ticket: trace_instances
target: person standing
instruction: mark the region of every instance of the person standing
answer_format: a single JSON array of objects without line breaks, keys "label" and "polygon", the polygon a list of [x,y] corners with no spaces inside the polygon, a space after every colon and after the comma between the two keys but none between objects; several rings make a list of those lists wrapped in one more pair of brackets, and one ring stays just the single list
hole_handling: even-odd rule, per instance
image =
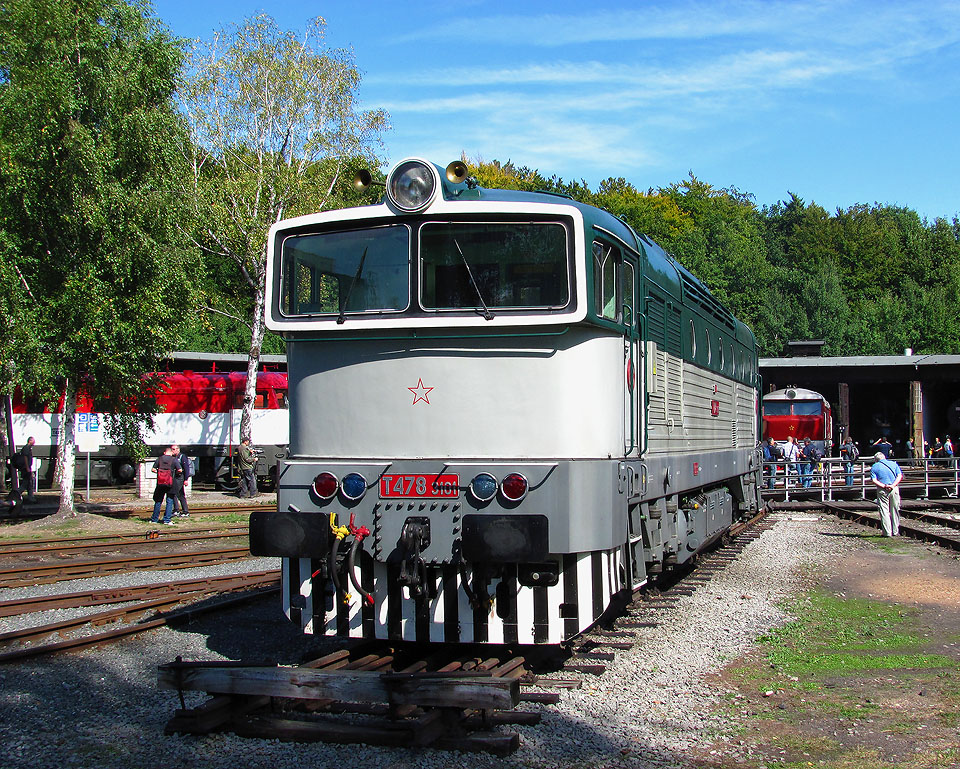
[{"label": "person standing", "polygon": [[852,487],[854,482],[854,470],[855,464],[859,456],[859,451],[851,436],[848,435],[840,450],[841,456],[844,462],[844,467],[846,478],[846,486]]},{"label": "person standing", "polygon": [[788,436],[786,444],[783,447],[783,454],[785,462],[785,485],[789,487],[789,477],[791,466],[796,474],[800,475],[800,466],[799,462],[800,456],[800,450],[793,436]]},{"label": "person standing", "polygon": [[873,457],[873,464],[871,470],[871,480],[878,489],[877,499],[881,524],[885,535],[889,537],[897,536],[899,532],[899,519],[900,499],[899,486],[903,478],[902,470],[896,462],[885,457],[882,452],[877,452]]},{"label": "person standing", "polygon": [[20,482],[20,492],[26,492],[26,503],[32,503],[36,501],[35,494],[36,485],[35,480],[35,474],[33,468],[33,447],[35,444],[35,438],[31,436],[16,454],[14,458],[14,464],[15,468],[18,473]]},{"label": "person standing", "polygon": [[173,482],[169,494],[173,504],[173,517],[181,517],[185,509],[182,503],[184,478],[182,470],[180,451],[178,444],[172,444],[170,447],[172,456],[175,464],[173,476]]},{"label": "person standing", "polygon": [[175,456],[179,463],[182,473],[178,487],[176,484],[176,479],[174,489],[177,489],[176,501],[179,505],[180,512],[181,517],[189,518],[189,511],[185,491],[186,486],[193,473],[192,463],[189,457],[180,450],[179,446],[175,446]]},{"label": "person standing", "polygon": [[256,458],[250,444],[250,437],[248,436],[242,439],[237,451],[238,459],[238,467],[240,478],[238,497],[253,497],[257,495],[257,490],[254,475],[254,470],[256,462]]},{"label": "person standing", "polygon": [[875,448],[888,459],[892,456],[893,447],[886,436],[881,437],[871,445]]},{"label": "person standing", "polygon": [[153,466],[152,470],[157,476],[157,484],[153,496],[155,505],[150,521],[159,524],[161,508],[166,499],[166,504],[162,523],[168,525],[174,524],[172,519],[174,503],[171,493],[175,477],[180,468],[178,463],[173,455],[173,447],[168,447]]},{"label": "person standing", "polygon": [[777,466],[777,460],[782,458],[782,452],[773,437],[769,437],[763,448],[764,474],[767,475],[767,488],[772,491],[775,486],[775,478]]}]

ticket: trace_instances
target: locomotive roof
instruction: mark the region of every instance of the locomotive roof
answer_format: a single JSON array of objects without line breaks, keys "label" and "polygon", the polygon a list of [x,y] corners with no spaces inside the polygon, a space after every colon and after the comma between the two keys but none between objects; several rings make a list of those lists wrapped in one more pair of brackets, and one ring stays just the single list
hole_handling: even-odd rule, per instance
[{"label": "locomotive roof", "polygon": [[808,400],[825,400],[824,396],[819,392],[799,387],[789,387],[787,388],[779,389],[766,394],[762,397],[764,401],[789,400],[797,400],[801,401]]},{"label": "locomotive roof", "polygon": [[713,295],[704,283],[647,235],[639,234],[624,220],[604,209],[578,201],[564,194],[541,191],[534,192],[504,189],[490,189],[477,186],[472,188],[459,190],[455,196],[459,200],[542,203],[568,205],[577,209],[582,215],[585,225],[597,231],[611,234],[631,249],[645,256],[647,269],[660,287],[670,293],[679,301],[698,304],[705,314],[731,330],[737,340],[751,348],[756,344],[752,330],[732,315]]},{"label": "locomotive roof", "polygon": [[[558,206],[576,209],[584,225],[586,237],[612,237],[632,251],[644,257],[643,273],[675,300],[717,325],[726,327],[736,340],[750,349],[755,349],[754,333],[718,301],[701,281],[649,237],[638,233],[625,221],[607,210],[578,201],[567,195],[545,191],[527,191],[481,187],[467,177],[467,168],[461,164],[453,163],[445,169],[421,158],[408,158],[393,166],[387,177],[384,196],[380,203],[344,209],[335,212],[339,217],[350,218],[352,212],[357,212],[357,218],[370,218],[380,215],[371,209],[380,209],[393,215],[438,213],[449,217],[461,202],[504,204],[504,211],[513,214],[522,213],[524,205],[552,206],[555,214]],[[405,205],[396,199],[397,191],[391,181],[400,168],[418,166],[430,169],[432,191],[429,198]],[[275,224],[271,233],[281,228],[287,231],[314,226],[319,220],[329,220],[335,211],[297,217]],[[368,175],[365,184],[358,175],[360,186],[371,183]]]}]

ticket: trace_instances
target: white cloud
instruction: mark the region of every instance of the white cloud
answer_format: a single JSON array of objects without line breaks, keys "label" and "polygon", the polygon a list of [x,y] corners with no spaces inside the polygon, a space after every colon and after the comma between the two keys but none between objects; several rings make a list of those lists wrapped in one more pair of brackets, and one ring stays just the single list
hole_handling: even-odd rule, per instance
[{"label": "white cloud", "polygon": [[913,37],[928,38],[933,41],[955,40],[960,22],[960,7],[952,0],[924,2],[897,2],[893,0],[841,0],[797,3],[793,0],[751,0],[747,2],[712,2],[689,0],[685,2],[646,3],[630,10],[595,10],[571,14],[458,15],[456,19],[435,24],[392,38],[392,42],[403,44],[425,40],[464,40],[466,48],[479,41],[489,45],[532,47],[554,47],[635,41],[685,41],[741,37],[803,39],[826,41],[848,45],[861,45],[870,41],[891,43]]}]

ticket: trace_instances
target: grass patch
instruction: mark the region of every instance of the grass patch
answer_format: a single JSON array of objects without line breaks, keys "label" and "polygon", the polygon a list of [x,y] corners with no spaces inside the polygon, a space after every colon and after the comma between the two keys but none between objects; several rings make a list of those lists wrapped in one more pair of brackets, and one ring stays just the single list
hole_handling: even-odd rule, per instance
[{"label": "grass patch", "polygon": [[846,674],[868,670],[956,668],[956,662],[948,656],[936,654],[908,653],[923,647],[924,639],[909,631],[913,612],[903,607],[862,599],[841,597],[823,592],[814,591],[791,603],[786,609],[798,618],[763,636],[759,640],[773,669],[785,675],[803,678]]},{"label": "grass patch", "polygon": [[203,515],[191,516],[190,520],[195,523],[211,523],[209,522],[232,524],[248,524],[250,519],[249,513],[227,513],[220,515]]}]

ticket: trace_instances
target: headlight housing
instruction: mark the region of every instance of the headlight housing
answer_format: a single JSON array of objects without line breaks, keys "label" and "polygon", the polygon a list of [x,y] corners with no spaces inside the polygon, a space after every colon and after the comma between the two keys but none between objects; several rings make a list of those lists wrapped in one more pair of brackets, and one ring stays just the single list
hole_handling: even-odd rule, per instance
[{"label": "headlight housing", "polygon": [[511,502],[518,502],[524,498],[528,489],[528,481],[522,474],[516,473],[511,473],[503,479],[500,486],[500,490],[504,498]]},{"label": "headlight housing", "polygon": [[435,196],[437,188],[437,176],[434,169],[422,160],[406,160],[397,165],[391,172],[386,182],[386,194],[391,203],[396,207],[406,212],[416,212],[422,210],[428,206]]},{"label": "headlight housing", "polygon": [[325,471],[320,473],[315,477],[312,485],[314,493],[322,500],[327,501],[331,499],[336,495],[339,485],[338,479],[331,473]]}]

